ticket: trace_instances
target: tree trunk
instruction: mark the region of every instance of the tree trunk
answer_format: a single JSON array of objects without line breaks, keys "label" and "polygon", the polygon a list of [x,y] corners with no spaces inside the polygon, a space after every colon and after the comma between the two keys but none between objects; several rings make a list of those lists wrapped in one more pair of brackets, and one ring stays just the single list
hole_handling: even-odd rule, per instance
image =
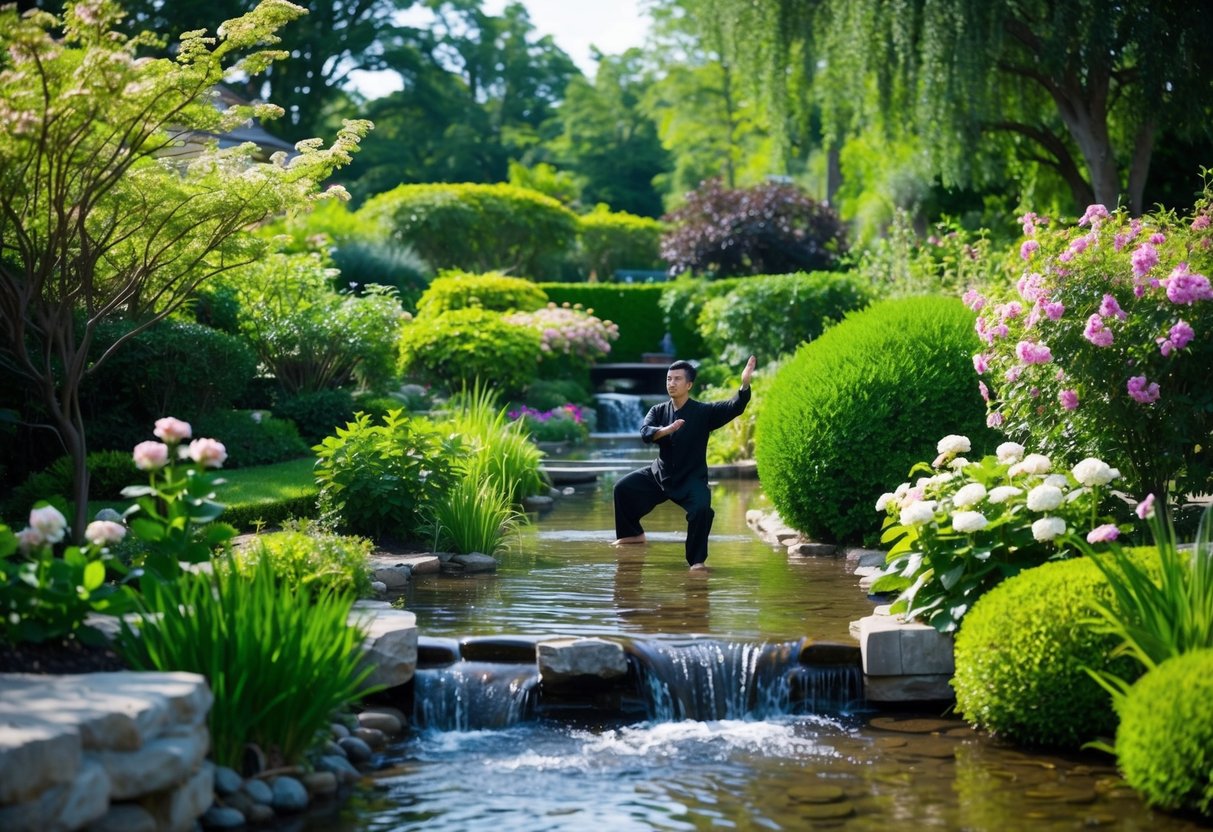
[{"label": "tree trunk", "polygon": [[1149,172],[1157,124],[1153,118],[1146,118],[1139,126],[1135,141],[1134,152],[1130,168],[1128,194],[1130,212],[1134,216],[1141,216],[1145,209],[1144,200],[1144,191]]},{"label": "tree trunk", "polygon": [[826,204],[834,207],[836,196],[842,185],[842,174],[840,160],[840,144],[832,143],[827,150],[826,193]]}]

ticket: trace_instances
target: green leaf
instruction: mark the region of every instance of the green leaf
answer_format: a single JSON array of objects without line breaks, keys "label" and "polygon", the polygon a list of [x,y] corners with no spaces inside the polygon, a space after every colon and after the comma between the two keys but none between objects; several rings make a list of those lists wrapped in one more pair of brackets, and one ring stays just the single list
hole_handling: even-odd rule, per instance
[{"label": "green leaf", "polygon": [[164,540],[165,536],[165,529],[163,525],[155,521],[145,518],[137,517],[130,520],[130,527],[132,532],[137,538],[146,542],[153,543]]},{"label": "green leaf", "polygon": [[85,566],[83,574],[83,585],[85,589],[91,592],[99,587],[104,583],[106,572],[104,564],[100,561],[92,561]]}]

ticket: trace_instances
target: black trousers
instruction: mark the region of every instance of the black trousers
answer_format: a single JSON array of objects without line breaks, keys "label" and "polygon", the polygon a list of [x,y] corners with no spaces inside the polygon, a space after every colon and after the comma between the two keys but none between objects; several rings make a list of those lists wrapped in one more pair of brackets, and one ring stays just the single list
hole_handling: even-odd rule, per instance
[{"label": "black trousers", "polygon": [[690,483],[685,492],[673,496],[663,489],[650,469],[645,468],[631,472],[616,482],[613,492],[617,538],[633,537],[645,533],[639,521],[661,503],[671,499],[685,511],[688,525],[686,541],[686,559],[689,565],[706,562],[708,554],[708,541],[714,517],[707,481]]}]

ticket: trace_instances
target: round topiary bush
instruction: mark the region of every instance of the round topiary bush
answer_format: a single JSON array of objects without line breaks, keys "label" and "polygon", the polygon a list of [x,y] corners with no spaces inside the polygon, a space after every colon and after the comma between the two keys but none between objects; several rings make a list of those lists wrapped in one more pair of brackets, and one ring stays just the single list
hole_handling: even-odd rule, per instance
[{"label": "round topiary bush", "polygon": [[1169,810],[1196,810],[1207,816],[1213,815],[1213,650],[1206,648],[1166,660],[1135,683],[1120,706],[1120,722],[1116,737],[1116,750],[1120,767],[1128,783],[1152,805]]},{"label": "round topiary bush", "polygon": [[[1083,668],[1109,671],[1130,680],[1138,666],[1130,657],[1111,658],[1119,640],[1084,623],[1095,615],[1090,602],[1112,603],[1112,593],[1100,570],[1087,557],[1041,565],[1004,581],[980,598],[964,618],[955,642],[955,675],[953,681],[959,712],[971,723],[1019,743],[1073,749],[1099,736],[1110,736],[1116,724],[1111,697]],[[1143,548],[1133,556],[1157,562],[1156,551]]]},{"label": "round topiary bush", "polygon": [[508,276],[498,273],[473,274],[457,271],[446,271],[433,281],[423,294],[417,304],[417,316],[433,316],[454,310],[476,307],[492,311],[533,311],[545,307],[549,298],[542,288],[526,279]]},{"label": "round topiary bush", "polygon": [[474,307],[450,311],[433,317],[420,316],[403,330],[400,342],[400,373],[430,384],[456,390],[480,380],[508,397],[520,394],[536,376],[541,352],[541,334],[531,327],[506,322],[500,313]]},{"label": "round topiary bush", "polygon": [[784,521],[820,540],[860,542],[879,533],[880,517],[873,507],[881,494],[904,479],[913,464],[932,451],[941,436],[958,433],[970,437],[975,459],[994,445],[994,437],[985,426],[985,408],[973,379],[971,356],[980,346],[973,328],[974,316],[959,300],[939,297],[917,297],[887,301],[853,314],[798,351],[777,373],[757,420],[756,457],[762,484]]}]

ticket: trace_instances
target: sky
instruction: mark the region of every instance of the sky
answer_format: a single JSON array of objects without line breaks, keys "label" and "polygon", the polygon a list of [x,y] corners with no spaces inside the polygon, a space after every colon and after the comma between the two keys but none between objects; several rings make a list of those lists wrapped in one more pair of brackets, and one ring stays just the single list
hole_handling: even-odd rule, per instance
[{"label": "sky", "polygon": [[[631,47],[643,45],[651,21],[640,9],[640,0],[522,0],[539,37],[550,33],[557,45],[567,53],[588,77],[593,77],[597,66],[591,57],[591,45],[608,54],[617,54]],[[352,76],[358,89],[370,98],[381,96],[401,88],[400,80],[392,73],[370,73],[354,72]],[[413,25],[422,25],[428,12],[414,8],[403,17],[403,22]],[[500,15],[508,0],[485,0],[483,7],[488,14]]]}]

